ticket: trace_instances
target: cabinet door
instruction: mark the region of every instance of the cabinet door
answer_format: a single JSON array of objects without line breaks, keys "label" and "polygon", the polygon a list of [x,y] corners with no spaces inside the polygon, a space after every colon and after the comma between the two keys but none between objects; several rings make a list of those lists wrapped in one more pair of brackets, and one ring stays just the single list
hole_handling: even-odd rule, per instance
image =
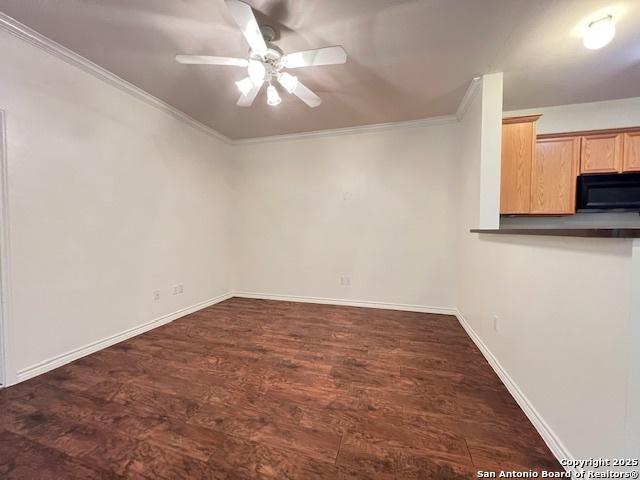
[{"label": "cabinet door", "polygon": [[531,122],[521,123],[503,124],[502,131],[501,190],[500,209],[500,214],[517,214],[530,213],[531,189],[531,164],[533,157],[535,145],[535,124]]},{"label": "cabinet door", "polygon": [[623,172],[636,171],[640,171],[640,131],[635,132],[624,133]]},{"label": "cabinet door", "polygon": [[532,176],[532,183],[531,214],[575,214],[576,202],[576,187],[580,154],[580,137],[562,137],[558,138],[539,139],[536,143],[536,153],[533,161]]},{"label": "cabinet door", "polygon": [[582,137],[581,162],[580,173],[587,173],[622,172],[622,146],[623,138],[622,134],[609,133],[611,134],[603,134],[587,135]]}]

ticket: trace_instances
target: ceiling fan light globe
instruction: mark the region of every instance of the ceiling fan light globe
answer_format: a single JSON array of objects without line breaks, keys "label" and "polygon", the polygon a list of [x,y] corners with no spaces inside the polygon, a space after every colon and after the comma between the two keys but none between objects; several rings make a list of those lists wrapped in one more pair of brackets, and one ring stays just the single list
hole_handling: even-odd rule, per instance
[{"label": "ceiling fan light globe", "polygon": [[267,89],[267,101],[268,105],[273,106],[275,106],[281,103],[281,98],[276,89],[273,85],[269,85]]},{"label": "ceiling fan light globe", "polygon": [[253,81],[248,77],[247,77],[243,79],[236,82],[235,82],[237,87],[241,93],[245,96],[253,89],[254,85]]},{"label": "ceiling fan light globe", "polygon": [[280,84],[284,87],[287,92],[291,94],[295,91],[297,87],[299,82],[297,77],[290,74],[286,72],[284,72],[279,75],[278,80]]},{"label": "ceiling fan light globe", "polygon": [[266,71],[265,67],[262,62],[255,60],[250,60],[247,69],[249,77],[255,86],[262,84],[266,75]]},{"label": "ceiling fan light globe", "polygon": [[612,16],[609,15],[605,17],[590,23],[584,34],[583,41],[585,47],[592,50],[599,49],[609,44],[615,35],[616,31]]}]

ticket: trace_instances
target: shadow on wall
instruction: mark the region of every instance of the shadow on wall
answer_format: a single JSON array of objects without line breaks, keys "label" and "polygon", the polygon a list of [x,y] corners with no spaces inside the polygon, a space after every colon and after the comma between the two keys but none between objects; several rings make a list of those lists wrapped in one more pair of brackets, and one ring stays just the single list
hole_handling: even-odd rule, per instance
[{"label": "shadow on wall", "polygon": [[472,235],[478,235],[478,240],[485,243],[492,243],[513,246],[518,246],[534,248],[542,250],[561,250],[574,251],[578,250],[585,253],[593,253],[601,255],[605,252],[615,255],[628,257],[631,253],[632,243],[632,239],[598,238],[564,237],[542,236],[520,235],[486,234],[469,234]]}]

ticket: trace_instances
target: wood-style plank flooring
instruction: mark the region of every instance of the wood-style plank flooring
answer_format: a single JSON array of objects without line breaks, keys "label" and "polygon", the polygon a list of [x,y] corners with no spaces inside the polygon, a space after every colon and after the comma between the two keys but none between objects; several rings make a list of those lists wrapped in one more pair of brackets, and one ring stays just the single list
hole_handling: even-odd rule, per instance
[{"label": "wood-style plank flooring", "polygon": [[550,451],[453,316],[234,298],[203,310],[0,392],[0,479],[74,479],[111,478],[150,479],[476,479],[476,470],[562,470]]}]

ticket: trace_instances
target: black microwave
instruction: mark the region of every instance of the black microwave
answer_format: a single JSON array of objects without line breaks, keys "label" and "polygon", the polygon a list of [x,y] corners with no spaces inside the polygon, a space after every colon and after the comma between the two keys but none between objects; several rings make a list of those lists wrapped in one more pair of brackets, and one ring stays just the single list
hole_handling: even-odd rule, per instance
[{"label": "black microwave", "polygon": [[578,177],[577,192],[577,210],[583,212],[610,211],[631,211],[640,212],[640,173],[625,173],[623,174],[602,174],[582,175]]}]

